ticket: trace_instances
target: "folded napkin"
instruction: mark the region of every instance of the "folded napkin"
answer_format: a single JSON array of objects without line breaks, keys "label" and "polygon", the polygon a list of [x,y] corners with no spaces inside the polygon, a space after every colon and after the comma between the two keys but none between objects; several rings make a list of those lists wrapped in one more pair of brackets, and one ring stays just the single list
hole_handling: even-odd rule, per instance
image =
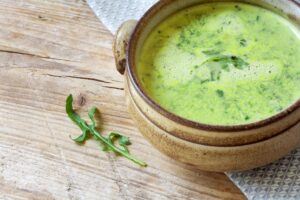
[{"label": "folded napkin", "polygon": [[[226,173],[233,183],[237,185],[249,200],[264,200],[268,199],[277,200],[300,200],[300,148],[299,148],[283,158],[273,163],[263,167],[247,171],[230,173]],[[113,33],[115,33],[118,27],[125,21],[129,19],[139,19],[147,9],[158,0],[87,0],[88,3],[98,17],[107,28]]]}]

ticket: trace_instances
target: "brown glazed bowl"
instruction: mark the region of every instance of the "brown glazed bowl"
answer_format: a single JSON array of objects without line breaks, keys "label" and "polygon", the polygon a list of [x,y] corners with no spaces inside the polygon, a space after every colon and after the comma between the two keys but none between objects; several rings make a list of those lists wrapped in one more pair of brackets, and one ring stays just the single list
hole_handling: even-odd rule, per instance
[{"label": "brown glazed bowl", "polygon": [[[194,165],[198,166],[199,169],[211,171],[228,171],[249,169],[267,164],[285,155],[297,147],[300,143],[300,100],[285,110],[278,114],[261,121],[245,125],[223,126],[208,125],[195,122],[177,116],[165,110],[156,103],[145,93],[138,80],[135,69],[140,66],[136,65],[140,50],[146,37],[153,28],[155,26],[171,14],[186,7],[202,3],[224,1],[224,0],[161,0],[148,10],[138,22],[133,20],[127,21],[120,27],[116,35],[114,43],[114,52],[117,68],[120,73],[124,74],[125,82],[126,101],[130,112],[137,126],[142,134],[158,149],[165,154],[177,160]],[[273,11],[293,21],[296,25],[300,27],[300,4],[293,0],[228,0],[231,2],[242,2],[257,5]]]}]

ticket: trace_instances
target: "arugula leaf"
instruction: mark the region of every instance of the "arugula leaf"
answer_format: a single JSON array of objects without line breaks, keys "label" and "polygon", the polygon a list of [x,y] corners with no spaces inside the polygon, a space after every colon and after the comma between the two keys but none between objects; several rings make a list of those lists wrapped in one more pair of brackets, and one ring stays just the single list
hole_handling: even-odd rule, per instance
[{"label": "arugula leaf", "polygon": [[249,63],[248,63],[241,58],[237,57],[238,56],[228,55],[216,55],[218,56],[211,57],[206,60],[203,64],[210,62],[216,62],[221,64],[222,68],[228,68],[231,63],[235,68],[239,69],[243,69],[248,66],[249,66]]},{"label": "arugula leaf", "polygon": [[112,132],[109,134],[109,142],[114,143],[115,140],[118,140],[119,145],[124,148],[122,149],[128,153],[129,153],[128,147],[127,146],[131,144],[131,143],[128,137],[122,135],[118,133]]},{"label": "arugula leaf", "polygon": [[207,65],[214,63],[217,63],[218,65],[209,68],[210,72],[210,81],[214,81],[219,80],[221,76],[222,70],[229,72],[230,70],[230,66],[232,66],[237,69],[241,70],[249,66],[249,63],[248,63],[241,58],[231,55],[213,55],[203,62],[200,66]]},{"label": "arugula leaf", "polygon": [[97,108],[96,107],[92,107],[88,113],[88,115],[92,122],[92,126],[95,127],[96,125],[95,114],[97,110]]},{"label": "arugula leaf", "polygon": [[217,69],[211,69],[210,74],[210,80],[213,81],[220,80],[221,72],[221,70]]},{"label": "arugula leaf", "polygon": [[87,132],[89,131],[85,130],[84,130],[82,134],[79,136],[75,138],[73,138],[71,137],[72,140],[78,143],[82,143],[85,142],[86,138],[87,140],[88,133]]},{"label": "arugula leaf", "polygon": [[224,97],[224,91],[219,89],[217,90],[216,91],[217,95],[221,98]]},{"label": "arugula leaf", "polygon": [[67,97],[66,104],[66,111],[70,119],[82,130],[82,134],[76,138],[70,138],[76,142],[81,143],[83,143],[86,139],[88,135],[88,128],[86,122],[80,118],[80,116],[75,113],[72,105],[73,99],[72,95],[70,95]]},{"label": "arugula leaf", "polygon": [[240,42],[240,46],[244,47],[247,46],[247,41],[245,39],[241,39]]},{"label": "arugula leaf", "polygon": [[214,55],[216,55],[220,53],[219,51],[213,50],[205,50],[203,51],[202,52],[202,53],[209,56]]},{"label": "arugula leaf", "polygon": [[[135,157],[130,154],[127,146],[131,144],[129,138],[118,133],[113,132],[109,134],[108,138],[104,137],[101,133],[96,130],[96,125],[95,114],[98,108],[94,107],[88,112],[89,119],[90,118],[93,124],[89,125],[75,112],[74,112],[72,104],[73,103],[73,99],[72,95],[69,95],[66,100],[66,111],[69,118],[82,130],[82,134],[73,140],[78,143],[82,143],[88,138],[88,134],[91,134],[96,141],[99,141],[99,143],[102,147],[103,152],[104,151],[111,151],[119,155],[121,155],[132,161],[137,164],[143,167],[146,167],[147,165],[144,161],[136,159]],[[114,144],[115,139],[116,141],[117,139],[120,146],[119,147]]]}]

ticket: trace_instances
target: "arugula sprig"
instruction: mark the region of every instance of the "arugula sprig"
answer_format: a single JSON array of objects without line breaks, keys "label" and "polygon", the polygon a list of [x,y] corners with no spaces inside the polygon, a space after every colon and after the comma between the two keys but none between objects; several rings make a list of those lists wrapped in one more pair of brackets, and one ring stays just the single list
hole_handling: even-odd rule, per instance
[{"label": "arugula sprig", "polygon": [[[136,158],[130,154],[127,146],[131,144],[129,138],[118,133],[114,132],[112,132],[106,137],[96,130],[96,125],[95,114],[98,108],[94,107],[93,107],[89,110],[88,115],[91,120],[91,124],[87,124],[73,109],[72,102],[73,104],[73,99],[72,95],[69,95],[66,100],[66,111],[69,118],[80,128],[82,132],[80,136],[71,139],[78,143],[82,143],[86,141],[89,135],[93,136],[94,139],[100,142],[103,151],[111,151],[119,155],[121,155],[132,161],[137,164],[143,167],[146,167],[147,165],[145,162]],[[119,146],[116,146],[114,142],[118,141]]]},{"label": "arugula sprig", "polygon": [[241,70],[242,69],[249,66],[249,63],[248,63],[241,58],[236,56],[230,55],[216,55],[209,58],[200,65],[202,65],[206,64],[210,62],[220,63],[223,69],[227,71],[229,71],[229,66],[232,65],[237,69]]},{"label": "arugula sprig", "polygon": [[[213,50],[209,50],[207,51],[203,51],[201,52],[209,57],[206,60],[200,64],[200,66],[205,66],[209,67],[210,75],[210,79],[206,79],[205,82],[208,81],[213,81],[220,80],[221,75],[223,70],[228,72],[231,70],[231,66],[239,70],[242,70],[250,65],[250,64],[241,58],[233,55],[225,55],[219,54],[219,52]],[[214,66],[210,66],[211,64],[215,64]]]}]

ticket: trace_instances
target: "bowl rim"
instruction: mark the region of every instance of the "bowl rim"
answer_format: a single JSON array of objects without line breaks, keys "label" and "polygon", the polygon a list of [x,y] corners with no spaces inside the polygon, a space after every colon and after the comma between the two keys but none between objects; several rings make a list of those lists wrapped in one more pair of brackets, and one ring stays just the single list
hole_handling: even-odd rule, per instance
[{"label": "bowl rim", "polygon": [[[209,131],[222,132],[237,132],[254,129],[260,128],[278,121],[284,118],[295,111],[300,107],[300,98],[288,107],[280,112],[267,118],[254,122],[243,124],[231,125],[227,125],[207,124],[187,119],[169,111],[164,108],[157,103],[143,90],[141,85],[134,70],[135,66],[135,51],[137,42],[140,35],[143,29],[143,27],[160,9],[164,9],[164,5],[165,6],[173,2],[173,0],[161,0],[156,3],[147,10],[138,22],[131,36],[128,44],[126,56],[127,62],[126,66],[128,74],[130,80],[137,92],[148,105],[149,105],[156,111],[168,119],[175,122],[185,126],[197,129]],[[289,0],[289,2],[294,3],[300,10],[300,3],[295,0]],[[239,1],[242,3],[248,3],[246,2]],[[237,2],[236,0],[231,2]]]}]

